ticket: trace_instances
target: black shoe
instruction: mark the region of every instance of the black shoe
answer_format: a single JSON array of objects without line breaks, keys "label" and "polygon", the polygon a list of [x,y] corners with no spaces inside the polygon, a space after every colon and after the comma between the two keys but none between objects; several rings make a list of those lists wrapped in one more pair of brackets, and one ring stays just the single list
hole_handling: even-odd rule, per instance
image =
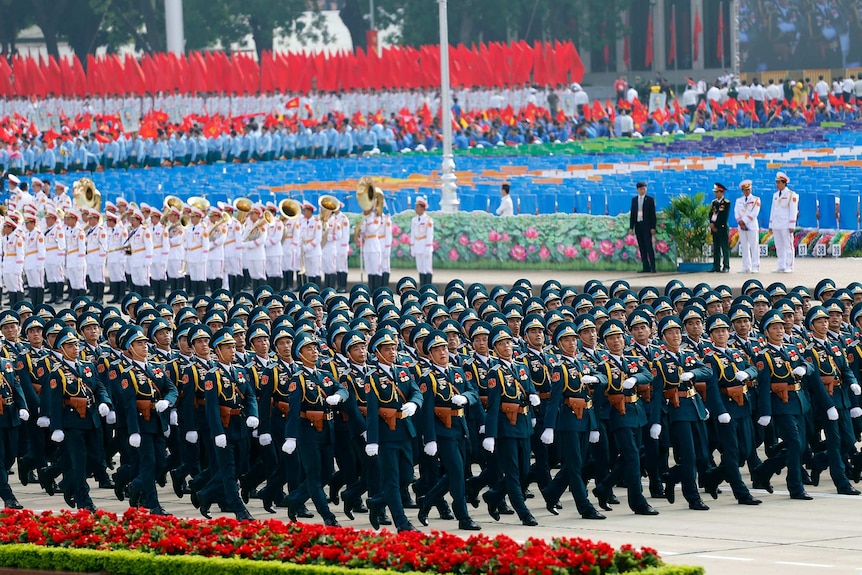
[{"label": "black shoe", "polygon": [[264,496],[263,501],[263,507],[267,512],[271,514],[275,514],[276,510],[274,507],[274,500]]},{"label": "black shoe", "polygon": [[605,511],[612,511],[613,509],[610,505],[606,494],[598,489],[599,488],[594,488],[593,491],[594,496],[597,498],[600,508]]},{"label": "black shoe", "polygon": [[650,497],[654,499],[665,498],[665,489],[661,485],[657,486],[649,486]]},{"label": "black shoe", "polygon": [[47,472],[47,468],[40,468],[37,473],[38,480],[40,485],[43,489],[50,496],[54,496],[56,492],[54,480],[49,477]]},{"label": "black shoe", "polygon": [[459,521],[459,529],[462,530],[473,531],[477,531],[481,530],[481,526],[475,522],[472,518],[467,518]]},{"label": "black shoe", "polygon": [[184,481],[184,477],[180,476],[176,470],[172,470],[170,473],[171,477],[172,487],[174,491],[178,498],[182,498],[184,494],[184,490],[183,485]]},{"label": "black shoe", "polygon": [[339,492],[339,485],[330,485],[330,494],[329,501],[335,505],[337,505],[340,503]]},{"label": "black shoe", "polygon": [[448,505],[444,503],[443,505],[438,505],[439,518],[442,520],[449,520],[447,521],[455,520],[455,516]]},{"label": "black shoe", "polygon": [[19,510],[23,509],[23,507],[16,498],[12,497],[11,499],[5,500],[5,507],[10,509]]},{"label": "black shoe", "polygon": [[430,510],[430,506],[423,495],[416,499],[419,506],[419,509],[417,519],[423,526],[429,526],[428,519]]},{"label": "black shoe", "polygon": [[639,515],[652,516],[657,515],[660,513],[648,504],[643,507],[638,508],[633,510],[635,514]]},{"label": "black shoe", "polygon": [[98,487],[102,489],[113,489],[115,486],[115,484],[110,478],[106,477],[98,480]]},{"label": "black shoe", "polygon": [[488,507],[489,516],[496,521],[499,521],[500,519],[499,505],[489,502],[488,499],[487,494],[483,495],[483,499],[486,503]]},{"label": "black shoe", "polygon": [[246,486],[241,486],[240,491],[241,498],[243,502],[243,503],[248,504],[250,500],[250,496],[251,488],[250,488]]},{"label": "black shoe", "polygon": [[287,512],[290,522],[297,522],[297,506],[290,502],[288,498]]},{"label": "black shoe", "polygon": [[235,514],[237,521],[253,521],[254,517],[250,513],[244,506],[243,508],[235,512]]},{"label": "black shoe", "polygon": [[197,493],[193,493],[193,497],[198,501],[199,507],[199,511],[203,517],[207,519],[211,519],[210,510],[211,503],[204,498],[200,496],[199,492],[195,492]]},{"label": "black shoe", "polygon": [[136,488],[134,484],[129,485],[129,505],[132,507],[138,507],[140,503],[141,495],[140,489]]},{"label": "black shoe", "polygon": [[388,516],[384,508],[378,512],[378,520],[379,524],[383,526],[387,526],[392,525],[392,521]]},{"label": "black shoe", "polygon": [[407,532],[419,532],[421,531],[417,529],[409,522],[408,522],[404,525],[397,528],[398,533]]},{"label": "black shoe", "polygon": [[766,490],[770,494],[774,493],[774,489],[770,482],[771,473],[769,473],[765,467],[765,463],[762,463],[751,471],[752,483],[753,488]]},{"label": "black shoe", "polygon": [[173,515],[165,510],[160,504],[148,511],[152,515],[163,516],[168,517],[172,517]]},{"label": "black shoe", "polygon": [[693,510],[704,511],[709,510],[709,507],[700,499],[698,499],[689,503],[689,509]]},{"label": "black shoe", "polygon": [[340,527],[340,525],[338,521],[333,516],[332,518],[328,518],[324,520],[324,522],[325,526],[332,527]]},{"label": "black shoe", "polygon": [[612,505],[616,505],[620,504],[620,500],[612,492],[608,494],[607,499],[608,503]]},{"label": "black shoe", "polygon": [[529,514],[521,518],[521,521],[522,525],[527,526],[537,526],[538,522],[532,514]]},{"label": "black shoe", "polygon": [[167,472],[164,472],[158,476],[156,481],[158,486],[161,487],[165,487],[165,486],[167,482]]},{"label": "black shoe", "polygon": [[73,495],[64,490],[63,493],[64,500],[67,505],[70,508],[75,508],[76,506]]},{"label": "black shoe", "polygon": [[504,499],[498,504],[497,508],[500,515],[513,515],[516,513],[509,506]]},{"label": "black shoe", "polygon": [[408,493],[406,496],[402,496],[402,504],[404,509],[418,509],[418,506],[415,500]]},{"label": "black shoe", "polygon": [[194,489],[192,489],[190,495],[191,502],[195,508],[199,508],[200,504],[198,494],[198,490]]},{"label": "black shoe", "polygon": [[590,510],[580,515],[583,519],[594,520],[601,520],[606,519],[606,516],[600,513],[594,509]]},{"label": "black shoe", "polygon": [[844,495],[850,495],[855,496],[860,495],[861,492],[849,484],[844,487],[838,489],[838,493]]},{"label": "black shoe", "polygon": [[558,501],[548,501],[547,497],[543,489],[539,489],[545,499],[546,505],[546,509],[553,515],[559,515],[559,511],[557,509]]},{"label": "black shoe", "polygon": [[305,519],[309,519],[314,517],[314,514],[308,510],[308,508],[304,505],[297,508],[297,517]]},{"label": "black shoe", "polygon": [[95,514],[97,511],[97,509],[93,503],[80,507],[80,509],[88,511],[91,513]]},{"label": "black shoe", "polygon": [[675,487],[676,483],[670,480],[669,474],[665,473],[662,478],[665,484],[664,488],[664,492],[666,500],[672,505],[675,501]]},{"label": "black shoe", "polygon": [[25,459],[19,460],[18,469],[19,474],[21,483],[23,486],[27,486],[31,480],[32,469],[29,464]]},{"label": "black shoe", "polygon": [[369,505],[369,520],[372,527],[376,530],[380,530],[379,514],[378,510],[372,506]]},{"label": "black shoe", "polygon": [[751,506],[760,505],[762,501],[754,497],[749,494],[748,497],[744,498],[738,500],[738,504],[743,505],[747,505]]},{"label": "black shoe", "polygon": [[369,510],[367,506],[360,500],[359,502],[354,504],[352,508],[353,511],[357,513],[368,513]]},{"label": "black shoe", "polygon": [[524,499],[530,499],[535,497],[534,493],[528,488],[523,490],[523,495]]},{"label": "black shoe", "polygon": [[125,492],[124,494],[125,486],[120,482],[114,482],[114,489],[115,496],[119,502],[124,501],[125,497]]},{"label": "black shoe", "polygon": [[353,510],[354,503],[347,499],[343,499],[343,507],[344,515],[351,521],[355,519],[354,515]]},{"label": "black shoe", "polygon": [[474,508],[478,508],[480,503],[479,500],[479,493],[480,489],[479,485],[479,479],[476,477],[472,477],[466,480],[466,488],[465,492],[466,496],[466,501]]},{"label": "black shoe", "polygon": [[814,498],[805,491],[801,492],[796,494],[791,494],[790,497],[791,499],[800,500],[811,500]]}]

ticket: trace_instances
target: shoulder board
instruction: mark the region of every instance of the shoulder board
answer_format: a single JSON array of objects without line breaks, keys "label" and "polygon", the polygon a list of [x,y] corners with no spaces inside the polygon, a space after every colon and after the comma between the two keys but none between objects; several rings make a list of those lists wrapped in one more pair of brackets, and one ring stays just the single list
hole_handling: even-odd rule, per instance
[{"label": "shoulder board", "polygon": [[220,368],[216,367],[212,367],[206,372],[209,374],[214,374],[218,372]]},{"label": "shoulder board", "polygon": [[120,373],[125,373],[131,370],[133,366],[130,364],[123,365],[122,364],[118,365]]}]

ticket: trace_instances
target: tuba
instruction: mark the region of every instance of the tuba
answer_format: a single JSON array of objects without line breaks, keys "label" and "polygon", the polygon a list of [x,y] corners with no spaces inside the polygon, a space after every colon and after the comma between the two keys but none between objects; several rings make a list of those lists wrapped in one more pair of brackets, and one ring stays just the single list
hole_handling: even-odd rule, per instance
[{"label": "tuba", "polygon": [[378,216],[382,214],[385,198],[383,191],[374,185],[372,177],[364,176],[360,180],[357,186],[357,200],[363,212],[367,212],[374,211]]},{"label": "tuba", "polygon": [[76,203],[79,207],[93,209],[97,211],[101,211],[101,195],[94,183],[90,178],[82,178],[74,182],[73,187],[73,197]]},{"label": "tuba", "polygon": [[238,198],[234,200],[233,205],[234,209],[237,211],[236,218],[239,222],[244,224],[247,217],[253,206],[252,200],[244,197],[242,198]]},{"label": "tuba", "polygon": [[203,212],[205,214],[207,213],[210,207],[210,202],[203,197],[197,196],[193,196],[188,199],[187,204],[196,208]]},{"label": "tuba", "polygon": [[329,195],[325,195],[318,198],[318,203],[320,210],[320,220],[322,224],[322,235],[321,246],[325,246],[328,238],[329,225],[329,221],[332,215],[340,206],[339,200],[333,196]]},{"label": "tuba", "polygon": [[280,201],[278,205],[282,220],[287,220],[297,218],[301,211],[301,206],[299,202],[291,198],[287,198]]}]

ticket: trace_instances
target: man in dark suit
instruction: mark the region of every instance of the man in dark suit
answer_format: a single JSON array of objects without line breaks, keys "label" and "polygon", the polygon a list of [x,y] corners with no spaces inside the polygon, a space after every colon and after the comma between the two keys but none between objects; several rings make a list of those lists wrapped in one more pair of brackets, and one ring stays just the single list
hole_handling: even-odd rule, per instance
[{"label": "man in dark suit", "polygon": [[643,268],[640,273],[656,273],[656,268],[653,241],[656,231],[656,214],[654,197],[647,195],[647,186],[645,182],[637,182],[637,195],[632,200],[630,215],[629,233],[636,236],[640,252]]}]

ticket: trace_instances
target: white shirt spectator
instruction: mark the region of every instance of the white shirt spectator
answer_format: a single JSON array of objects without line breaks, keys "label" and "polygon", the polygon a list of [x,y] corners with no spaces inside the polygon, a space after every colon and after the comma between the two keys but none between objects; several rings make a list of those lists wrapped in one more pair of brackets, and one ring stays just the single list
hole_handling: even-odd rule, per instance
[{"label": "white shirt spectator", "polygon": [[740,85],[737,89],[737,94],[738,100],[743,102],[748,101],[751,97],[751,87],[747,85]]},{"label": "white shirt spectator", "polygon": [[720,102],[721,98],[721,90],[715,86],[711,86],[708,90],[706,94],[706,98],[710,101]]},{"label": "white shirt spectator", "polygon": [[828,97],[829,89],[828,85],[825,81],[821,79],[816,84],[814,89],[817,94],[821,100],[826,100]]},{"label": "white shirt spectator", "polygon": [[758,101],[763,102],[765,97],[765,91],[762,85],[758,84],[751,87],[751,99],[756,102]]},{"label": "white shirt spectator", "polygon": [[637,90],[633,87],[630,87],[627,92],[626,95],[626,99],[629,104],[633,104],[634,101],[638,99],[638,94]]},{"label": "white shirt spectator", "polygon": [[500,206],[497,208],[496,213],[499,216],[510,216],[514,215],[514,208],[512,199],[510,194],[502,195]]}]

